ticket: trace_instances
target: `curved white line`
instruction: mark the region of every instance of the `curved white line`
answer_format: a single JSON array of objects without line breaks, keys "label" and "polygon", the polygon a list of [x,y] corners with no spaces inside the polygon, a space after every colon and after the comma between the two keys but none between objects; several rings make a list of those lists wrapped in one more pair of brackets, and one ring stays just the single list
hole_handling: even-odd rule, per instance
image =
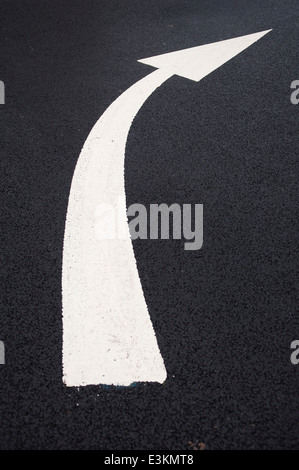
[{"label": "curved white line", "polygon": [[127,240],[99,240],[95,232],[96,218],[96,209],[100,204],[107,203],[117,205],[119,198],[125,198],[124,171],[125,145],[131,124],[137,112],[153,91],[173,74],[162,70],[156,70],[132,86],[113,102],[97,122],[90,133],[80,154],[72,182],[67,213],[64,242],[62,284],[63,316],[63,381],[68,386],[75,386],[91,384],[104,384],[127,385],[137,381],[156,381],[162,383],[166,378],[166,371],[158,346],[142,290],[128,228],[125,204],[121,216],[127,231]]}]

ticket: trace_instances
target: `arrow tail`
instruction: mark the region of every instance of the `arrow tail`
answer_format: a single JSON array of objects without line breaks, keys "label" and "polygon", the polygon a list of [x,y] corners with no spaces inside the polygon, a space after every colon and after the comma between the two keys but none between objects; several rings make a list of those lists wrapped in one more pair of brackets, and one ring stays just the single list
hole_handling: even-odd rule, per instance
[{"label": "arrow tail", "polygon": [[166,372],[144,298],[128,228],[125,203],[123,205],[119,220],[126,232],[126,239],[98,239],[96,231],[98,205],[108,204],[113,207],[117,206],[119,200],[125,200],[124,164],[126,140],[132,122],[136,114],[150,94],[170,76],[168,72],[158,70],[145,77],[122,94],[105,112],[94,126],[85,143],[78,160],[72,182],[66,220],[63,255],[62,290],[63,316],[63,381],[68,386],[77,386],[91,384],[104,384],[127,385],[137,381],[156,381],[162,383],[166,378]]}]

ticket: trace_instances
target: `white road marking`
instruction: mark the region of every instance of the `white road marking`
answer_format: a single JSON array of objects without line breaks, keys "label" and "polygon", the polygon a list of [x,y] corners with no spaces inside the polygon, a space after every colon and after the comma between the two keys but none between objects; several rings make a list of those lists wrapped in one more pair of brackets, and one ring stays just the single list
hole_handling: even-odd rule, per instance
[{"label": "white road marking", "polygon": [[266,34],[272,29],[265,31],[209,44],[186,49],[164,54],[144,59],[139,60],[139,62],[161,69],[169,71],[173,75],[178,75],[192,80],[197,82],[247,48]]},{"label": "white road marking", "polygon": [[97,206],[105,203],[117,205],[120,197],[125,199],[124,168],[125,148],[128,134],[132,121],[143,104],[153,91],[174,74],[197,81],[246,48],[269,31],[264,32],[150,58],[138,61],[159,68],[133,85],[111,104],[92,129],[80,154],[72,181],[66,220],[63,256],[62,289],[63,313],[63,381],[68,386],[79,386],[91,384],[126,385],[139,381],[164,382],[167,374],[148,312],[137,269],[128,227],[125,206],[119,222],[127,232],[127,239],[99,240],[95,233]]}]

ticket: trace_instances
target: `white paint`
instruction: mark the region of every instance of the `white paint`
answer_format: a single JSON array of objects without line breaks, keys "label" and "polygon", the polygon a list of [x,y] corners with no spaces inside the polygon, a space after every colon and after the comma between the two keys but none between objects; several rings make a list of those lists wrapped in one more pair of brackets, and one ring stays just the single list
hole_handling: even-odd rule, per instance
[{"label": "white paint", "polygon": [[142,290],[128,228],[125,206],[118,222],[127,232],[127,239],[101,240],[97,238],[95,229],[98,205],[107,203],[117,206],[119,198],[125,199],[124,163],[126,140],[132,121],[144,102],[157,87],[174,74],[198,80],[218,67],[261,37],[268,31],[244,37],[147,59],[140,61],[160,68],[132,86],[111,104],[92,129],[80,154],[72,181],[66,220],[63,257],[62,289],[63,311],[63,381],[68,386],[78,386],[90,384],[104,384],[127,385],[139,381],[149,381],[164,382],[167,374],[159,349]]},{"label": "white paint", "polygon": [[252,34],[231,39],[217,42],[205,45],[177,51],[139,60],[139,62],[169,71],[173,75],[178,75],[198,82],[207,75],[222,65],[247,48],[271,30],[261,32]]},{"label": "white paint", "polygon": [[63,275],[62,279],[63,299],[63,363],[64,381],[67,386],[75,386],[93,384],[104,384],[127,385],[137,381],[156,381],[162,383],[166,378],[166,370],[158,346],[145,301],[137,269],[126,217],[126,209],[124,204],[122,217],[127,231],[127,239],[101,240],[96,236],[97,208],[99,204],[108,203],[117,206],[120,198],[125,198],[124,175],[124,161],[126,140],[132,122],[136,114],[149,95],[171,75],[167,72],[159,69],[138,82],[125,92],[109,107],[96,124],[87,138],[78,161],[72,183],[66,222],[63,258]]}]

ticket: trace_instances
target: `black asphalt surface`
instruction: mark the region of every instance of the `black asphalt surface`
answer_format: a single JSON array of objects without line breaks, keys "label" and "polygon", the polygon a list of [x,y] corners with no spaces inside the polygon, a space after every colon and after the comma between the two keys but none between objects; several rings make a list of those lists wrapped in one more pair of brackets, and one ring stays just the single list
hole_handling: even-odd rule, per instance
[{"label": "black asphalt surface", "polygon": [[[6,345],[6,364],[0,366],[0,449],[108,449],[191,450],[201,442],[208,449],[299,449],[299,367],[290,362],[290,343],[299,337],[299,324],[296,309],[298,206],[298,163],[299,107],[290,103],[291,81],[299,79],[299,4],[297,0],[188,0],[0,0],[0,78],[6,85],[6,104],[0,106],[1,146],[1,283],[0,338]],[[134,247],[144,292],[168,374],[165,384],[143,383],[127,388],[95,386],[68,389],[62,382],[61,268],[64,227],[70,184],[78,156],[90,129],[109,105],[131,85],[154,70],[137,59],[274,28],[272,32],[198,83],[174,75],[151,95],[134,120],[127,140],[125,177],[128,203],[204,204],[204,242],[201,251],[184,251],[184,240],[135,240]]]}]

